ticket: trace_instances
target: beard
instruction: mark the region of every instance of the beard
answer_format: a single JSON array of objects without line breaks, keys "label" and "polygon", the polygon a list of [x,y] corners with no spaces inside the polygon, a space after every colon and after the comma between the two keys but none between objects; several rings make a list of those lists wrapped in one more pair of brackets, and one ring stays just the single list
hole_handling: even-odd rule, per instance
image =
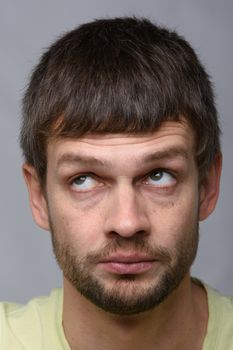
[{"label": "beard", "polygon": [[[50,217],[50,224],[53,248],[56,259],[64,275],[70,282],[76,290],[95,305],[107,312],[118,315],[133,315],[147,311],[159,305],[177,288],[188,273],[196,255],[199,235],[198,228],[198,219],[192,225],[190,222],[190,229],[182,234],[172,250],[166,249],[163,247],[151,247],[148,243],[145,237],[140,237],[136,236],[127,239],[120,236],[112,238],[111,242],[98,251],[94,251],[88,254],[84,257],[79,257],[79,252],[74,249],[75,244],[61,242],[58,238],[58,233],[53,224]],[[115,252],[119,251],[119,247],[121,252],[133,251],[141,254],[145,254],[159,261],[160,268],[152,272],[149,279],[137,274],[115,275],[111,279],[110,283],[104,278],[95,272],[95,268],[100,261]]]}]

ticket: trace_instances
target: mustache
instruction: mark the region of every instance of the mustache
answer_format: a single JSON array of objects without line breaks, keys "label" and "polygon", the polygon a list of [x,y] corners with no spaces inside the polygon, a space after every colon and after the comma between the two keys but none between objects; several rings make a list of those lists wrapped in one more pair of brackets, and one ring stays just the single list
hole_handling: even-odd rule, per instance
[{"label": "mustache", "polygon": [[168,249],[158,246],[152,247],[149,243],[144,240],[135,238],[130,239],[126,239],[121,237],[116,237],[105,245],[103,248],[97,250],[90,253],[85,257],[80,260],[82,260],[89,264],[95,264],[109,257],[113,254],[115,254],[119,252],[125,254],[130,253],[128,252],[135,253],[141,255],[148,256],[148,258],[155,260],[163,261],[165,263],[170,263],[172,254]]}]

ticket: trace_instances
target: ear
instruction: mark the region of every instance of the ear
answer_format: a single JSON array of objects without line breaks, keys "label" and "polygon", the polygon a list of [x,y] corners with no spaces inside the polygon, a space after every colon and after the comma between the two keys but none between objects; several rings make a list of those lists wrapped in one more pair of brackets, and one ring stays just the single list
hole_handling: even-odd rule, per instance
[{"label": "ear", "polygon": [[28,163],[24,163],[23,166],[23,174],[27,185],[29,196],[30,204],[32,212],[34,219],[38,226],[42,228],[42,229],[49,230],[48,210],[47,203],[44,191],[39,180],[37,173],[34,167]]},{"label": "ear", "polygon": [[217,154],[214,161],[200,185],[200,196],[199,215],[199,219],[200,221],[204,220],[212,213],[215,208],[218,198],[219,194],[220,180],[222,165],[222,156],[221,154]]}]

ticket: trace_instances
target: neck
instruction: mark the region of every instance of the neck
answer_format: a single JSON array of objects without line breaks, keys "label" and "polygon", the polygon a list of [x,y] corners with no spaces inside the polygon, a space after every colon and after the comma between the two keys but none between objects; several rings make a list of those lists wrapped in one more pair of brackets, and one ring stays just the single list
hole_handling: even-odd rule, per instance
[{"label": "neck", "polygon": [[90,350],[94,349],[99,350],[111,349],[112,350],[137,350],[141,349],[150,350],[157,348],[161,350],[185,349],[190,348],[194,350],[201,349],[207,329],[208,311],[207,302],[205,292],[201,287],[194,284],[187,275],[179,286],[165,301],[155,308],[151,310],[137,315],[129,316],[116,316],[99,309],[76,291],[68,280],[64,279],[63,324],[65,335],[70,346],[71,350],[78,350],[83,349]]}]

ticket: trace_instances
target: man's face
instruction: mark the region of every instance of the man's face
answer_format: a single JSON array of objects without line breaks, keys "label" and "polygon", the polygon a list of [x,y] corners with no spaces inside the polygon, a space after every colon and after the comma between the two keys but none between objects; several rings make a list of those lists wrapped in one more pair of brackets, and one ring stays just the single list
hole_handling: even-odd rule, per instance
[{"label": "man's face", "polygon": [[100,136],[92,135],[77,139],[61,139],[48,143],[48,158],[46,198],[55,254],[65,276],[80,293],[105,310],[118,314],[132,314],[147,310],[159,304],[178,286],[188,272],[196,254],[198,239],[198,222],[199,200],[198,175],[195,159],[194,135],[190,127],[184,122],[166,122],[154,133],[137,136],[127,135],[110,135]]},{"label": "man's face", "polygon": [[32,210],[35,220],[40,227],[51,231],[54,250],[58,262],[64,273],[66,285],[82,294],[96,305],[109,312],[126,315],[139,313],[150,309],[161,303],[177,287],[189,276],[189,269],[195,257],[198,243],[198,219],[203,220],[212,212],[217,201],[221,168],[221,156],[218,156],[199,186],[198,175],[195,159],[195,149],[194,134],[190,126],[185,122],[169,122],[164,123],[156,132],[136,136],[124,134],[89,135],[79,139],[59,139],[49,141],[47,153],[47,174],[46,189],[42,188],[34,167],[25,162],[23,169],[29,191]]}]

